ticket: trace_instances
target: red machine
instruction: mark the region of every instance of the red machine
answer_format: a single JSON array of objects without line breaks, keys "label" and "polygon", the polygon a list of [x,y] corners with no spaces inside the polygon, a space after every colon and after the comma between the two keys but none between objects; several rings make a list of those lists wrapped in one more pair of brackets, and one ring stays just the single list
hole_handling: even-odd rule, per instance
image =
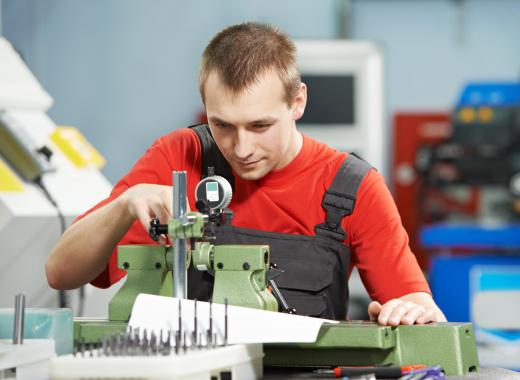
[{"label": "red machine", "polygon": [[[394,196],[404,226],[410,237],[410,245],[417,258],[419,263],[423,269],[427,269],[428,263],[428,256],[424,249],[420,246],[417,235],[420,227],[425,224],[431,223],[437,219],[436,213],[444,213],[455,210],[474,215],[478,206],[478,189],[471,189],[468,196],[463,199],[456,199],[436,189],[424,187],[419,174],[416,169],[417,161],[420,157],[418,153],[421,147],[444,142],[451,134],[451,124],[450,113],[397,113],[393,121],[394,129],[392,182],[394,186]],[[443,214],[437,216],[442,219]]]}]

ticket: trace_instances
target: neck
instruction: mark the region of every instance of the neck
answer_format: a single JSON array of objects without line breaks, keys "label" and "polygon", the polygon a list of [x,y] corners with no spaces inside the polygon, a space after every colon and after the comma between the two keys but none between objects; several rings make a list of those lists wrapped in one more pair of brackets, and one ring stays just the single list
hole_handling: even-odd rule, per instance
[{"label": "neck", "polygon": [[303,138],[300,132],[294,126],[293,134],[291,137],[291,141],[288,148],[286,157],[276,169],[277,170],[283,169],[286,166],[293,161],[294,158],[298,155],[302,148],[303,144]]}]

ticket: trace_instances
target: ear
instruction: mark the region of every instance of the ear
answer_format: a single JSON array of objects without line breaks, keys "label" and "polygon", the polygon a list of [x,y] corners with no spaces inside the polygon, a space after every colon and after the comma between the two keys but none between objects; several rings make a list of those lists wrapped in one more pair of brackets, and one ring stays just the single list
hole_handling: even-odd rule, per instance
[{"label": "ear", "polygon": [[305,84],[306,83],[300,83],[300,87],[295,97],[292,105],[293,115],[293,120],[296,120],[295,121],[299,119],[303,116],[306,105],[307,99],[307,88]]}]

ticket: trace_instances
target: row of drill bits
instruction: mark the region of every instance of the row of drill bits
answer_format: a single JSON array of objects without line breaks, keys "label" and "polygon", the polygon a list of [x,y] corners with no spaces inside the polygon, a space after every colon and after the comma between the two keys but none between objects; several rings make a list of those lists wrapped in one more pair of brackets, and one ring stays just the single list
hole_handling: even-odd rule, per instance
[{"label": "row of drill bits", "polygon": [[228,342],[228,321],[227,298],[225,302],[224,329],[224,334],[220,336],[222,344],[219,344],[217,331],[214,327],[212,301],[209,305],[209,329],[201,329],[197,312],[197,300],[194,301],[194,313],[193,330],[183,329],[181,300],[179,300],[178,326],[177,330],[160,330],[158,335],[153,331],[149,332],[144,328],[141,334],[140,329],[129,326],[127,330],[118,334],[106,334],[100,341],[93,343],[88,343],[83,340],[74,343],[73,355],[85,357],[116,356],[155,356],[185,353],[191,350],[214,348],[218,346],[226,346]]}]

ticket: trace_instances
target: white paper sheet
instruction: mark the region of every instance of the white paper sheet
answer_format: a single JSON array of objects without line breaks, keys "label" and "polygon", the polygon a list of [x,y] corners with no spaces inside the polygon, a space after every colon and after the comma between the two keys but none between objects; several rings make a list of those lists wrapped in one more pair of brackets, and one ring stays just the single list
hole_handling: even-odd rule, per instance
[{"label": "white paper sheet", "polygon": [[[321,327],[324,322],[337,323],[336,321],[280,313],[228,305],[228,343],[232,344],[243,343],[270,343],[293,342],[314,342]],[[145,328],[149,334],[152,330],[158,334],[160,330],[166,331],[171,330],[176,331],[179,326],[179,301],[181,302],[182,330],[191,332],[194,328],[194,300],[189,300],[144,294],[140,294],[135,301],[129,324],[132,328],[139,328],[142,332]],[[222,342],[224,335],[225,306],[221,304],[212,304],[213,328],[217,335],[218,342]],[[209,328],[209,303],[197,301],[198,332],[206,332]]]}]

